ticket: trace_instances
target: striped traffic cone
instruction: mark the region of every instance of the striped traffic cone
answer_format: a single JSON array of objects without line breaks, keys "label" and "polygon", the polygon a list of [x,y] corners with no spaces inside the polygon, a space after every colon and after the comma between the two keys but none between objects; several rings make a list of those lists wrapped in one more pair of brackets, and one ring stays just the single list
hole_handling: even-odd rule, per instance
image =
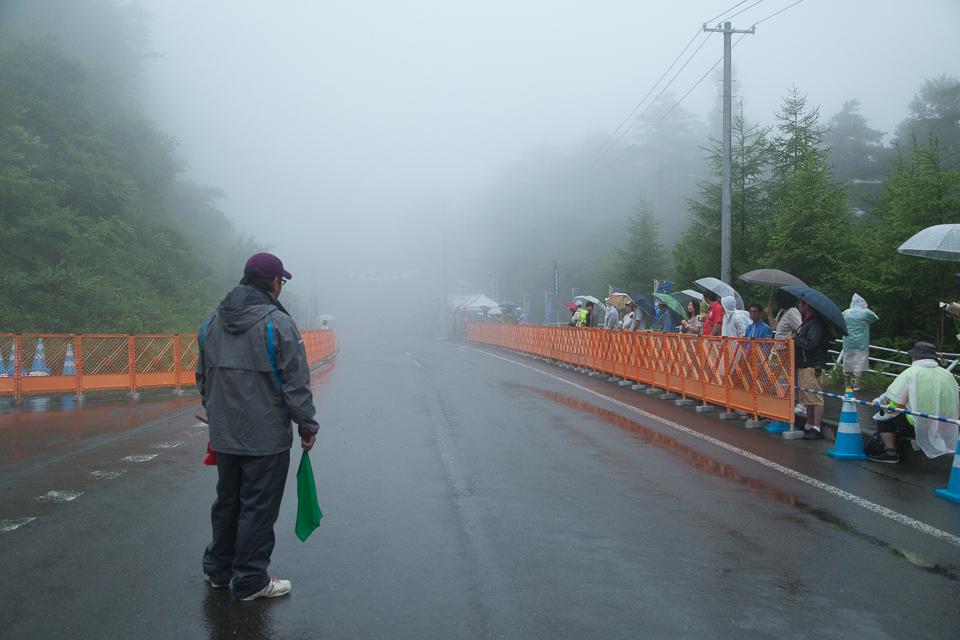
[{"label": "striped traffic cone", "polygon": [[32,365],[29,371],[24,375],[31,376],[50,376],[50,371],[46,364],[44,347],[42,338],[39,338],[37,347]]},{"label": "striped traffic cone", "polygon": [[827,455],[836,459],[847,460],[868,460],[864,453],[862,436],[852,389],[846,389],[845,396],[840,417],[835,445],[834,449],[826,451]]},{"label": "striped traffic cone", "polygon": [[68,345],[66,348],[63,370],[63,376],[75,376],[76,374],[75,359],[72,346]]},{"label": "striped traffic cone", "polygon": [[934,492],[937,496],[953,502],[960,504],[960,441],[958,441],[958,448],[955,456],[947,489],[939,489]]}]

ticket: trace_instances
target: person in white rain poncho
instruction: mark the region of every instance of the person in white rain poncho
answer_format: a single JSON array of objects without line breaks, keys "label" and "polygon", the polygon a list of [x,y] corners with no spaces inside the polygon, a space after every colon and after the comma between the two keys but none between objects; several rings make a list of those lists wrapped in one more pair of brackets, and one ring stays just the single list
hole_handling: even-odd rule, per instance
[{"label": "person in white rain poncho", "polygon": [[606,298],[604,326],[605,329],[618,329],[620,322],[619,313],[616,307],[610,302],[610,298]]},{"label": "person in white rain poncho", "polygon": [[956,380],[950,372],[939,366],[934,345],[918,341],[908,353],[913,361],[910,367],[899,375],[876,402],[887,405],[888,409],[874,416],[886,449],[885,453],[870,456],[871,461],[893,463],[899,462],[897,451],[897,435],[915,438],[920,449],[930,458],[956,452],[958,437],[958,424],[942,422],[918,416],[908,416],[896,410],[902,408],[930,415],[953,419],[960,417],[960,391]]},{"label": "person in white rain poncho", "polygon": [[848,333],[843,338],[843,368],[846,386],[857,392],[860,388],[860,380],[863,372],[868,369],[868,357],[870,325],[880,319],[874,312],[868,309],[867,302],[855,292],[848,310],[843,311],[843,316],[846,323]]},{"label": "person in white rain poncho", "polygon": [[747,328],[751,323],[750,314],[746,311],[737,309],[734,297],[730,296],[724,296],[720,301],[724,311],[721,335],[723,337],[744,338]]}]

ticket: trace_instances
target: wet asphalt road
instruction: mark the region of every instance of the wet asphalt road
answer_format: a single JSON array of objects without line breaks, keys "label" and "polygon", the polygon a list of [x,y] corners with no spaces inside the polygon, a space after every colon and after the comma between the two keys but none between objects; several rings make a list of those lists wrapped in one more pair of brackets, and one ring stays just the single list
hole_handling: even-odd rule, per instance
[{"label": "wet asphalt road", "polygon": [[[208,538],[216,469],[202,466],[207,436],[195,417],[198,401],[155,393],[136,404],[92,402],[72,410],[53,398],[44,411],[0,412],[0,638],[811,638],[946,638],[960,630],[960,507],[932,495],[948,481],[941,466],[837,462],[822,454],[831,443],[788,441],[694,413],[618,386],[504,352],[463,344],[401,338],[343,335],[336,365],[314,372],[314,387],[322,430],[312,457],[324,519],[305,544],[294,537],[296,448],[270,571],[294,584],[290,597],[242,604],[204,583],[199,562]],[[862,499],[892,510],[885,516],[856,502]]]}]

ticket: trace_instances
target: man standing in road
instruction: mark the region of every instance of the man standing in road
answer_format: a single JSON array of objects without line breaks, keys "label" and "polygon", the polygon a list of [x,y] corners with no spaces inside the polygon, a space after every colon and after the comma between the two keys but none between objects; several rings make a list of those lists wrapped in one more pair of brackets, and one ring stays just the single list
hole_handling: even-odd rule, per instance
[{"label": "man standing in road", "polygon": [[314,444],[318,430],[310,383],[310,373],[303,343],[296,325],[278,299],[284,283],[292,277],[276,256],[259,252],[248,260],[240,283],[204,321],[198,339],[200,349],[195,379],[209,420],[210,447],[216,454],[218,472],[217,495],[211,514],[213,537],[203,556],[204,577],[214,589],[232,586],[234,598],[241,600],[281,596],[291,591],[291,582],[270,577],[267,572],[275,542],[273,528],[278,516],[289,466],[293,438],[291,421],[297,423],[302,448],[308,452]]}]

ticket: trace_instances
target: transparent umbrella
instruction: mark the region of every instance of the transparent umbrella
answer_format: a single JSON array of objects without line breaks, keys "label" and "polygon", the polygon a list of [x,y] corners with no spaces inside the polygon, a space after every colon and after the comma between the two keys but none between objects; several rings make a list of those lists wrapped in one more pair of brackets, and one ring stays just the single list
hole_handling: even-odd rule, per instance
[{"label": "transparent umbrella", "polygon": [[719,297],[729,296],[733,296],[735,300],[737,309],[744,310],[744,304],[740,294],[730,285],[716,278],[710,277],[706,277],[694,281],[694,284],[705,290],[711,291]]},{"label": "transparent umbrella", "polygon": [[915,234],[899,247],[898,251],[903,254],[934,259],[952,261],[960,261],[960,224],[943,224],[929,227]]}]

